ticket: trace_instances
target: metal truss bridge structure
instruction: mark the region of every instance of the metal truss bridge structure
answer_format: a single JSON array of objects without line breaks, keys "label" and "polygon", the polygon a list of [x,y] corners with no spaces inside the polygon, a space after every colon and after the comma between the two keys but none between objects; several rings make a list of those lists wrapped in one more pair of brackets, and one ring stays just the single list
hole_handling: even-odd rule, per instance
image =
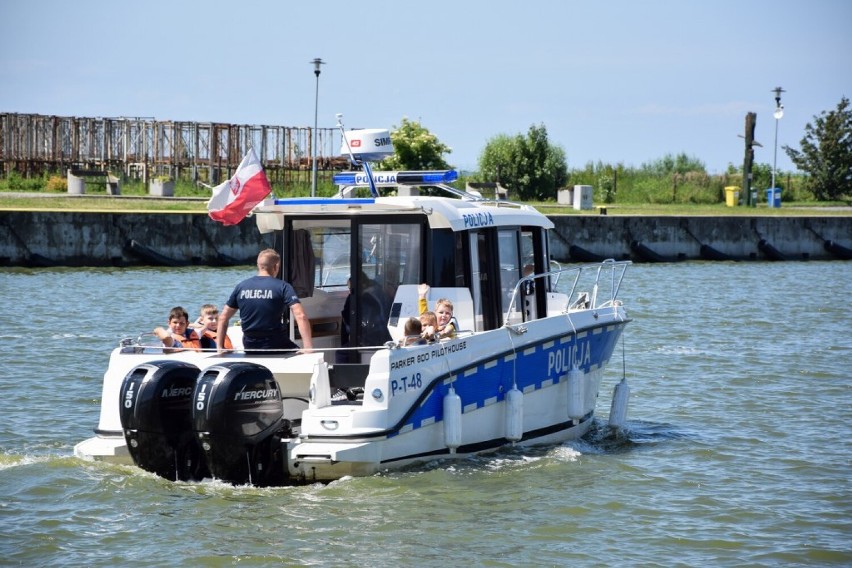
[{"label": "metal truss bridge structure", "polygon": [[231,176],[250,147],[254,149],[270,179],[304,182],[310,178],[315,147],[318,172],[345,168],[348,160],[339,156],[341,137],[338,129],[263,125],[245,125],[221,123],[165,121],[141,117],[96,118],[51,116],[34,114],[0,113],[0,173],[7,175],[14,171],[27,178],[53,172],[63,176],[68,169],[99,169],[121,177],[141,179],[146,182],[153,176],[183,177],[214,184]]}]

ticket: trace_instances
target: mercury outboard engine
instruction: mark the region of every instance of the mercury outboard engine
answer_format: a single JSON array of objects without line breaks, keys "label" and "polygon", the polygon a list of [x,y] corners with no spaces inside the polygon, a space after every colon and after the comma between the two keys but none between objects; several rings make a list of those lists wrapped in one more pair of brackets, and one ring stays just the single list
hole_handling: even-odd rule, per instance
[{"label": "mercury outboard engine", "polygon": [[258,364],[234,361],[211,366],[199,377],[193,393],[193,428],[200,442],[212,477],[238,485],[274,486],[283,484],[288,477],[285,463],[286,453],[281,441],[283,437],[290,435],[290,424],[283,416],[283,403],[276,379],[267,368]]},{"label": "mercury outboard engine", "polygon": [[192,392],[200,372],[196,366],[183,362],[163,359],[136,366],[125,378],[120,389],[120,419],[129,451],[135,463],[141,468],[171,480],[200,480],[209,475],[200,448],[192,430]]}]

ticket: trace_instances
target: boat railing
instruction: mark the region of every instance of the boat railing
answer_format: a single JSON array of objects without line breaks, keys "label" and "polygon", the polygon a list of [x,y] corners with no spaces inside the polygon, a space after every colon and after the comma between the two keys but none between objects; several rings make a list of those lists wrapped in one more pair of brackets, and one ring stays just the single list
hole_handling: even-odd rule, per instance
[{"label": "boat railing", "polygon": [[[185,347],[165,347],[154,332],[144,332],[134,336],[121,337],[118,347],[123,354],[157,354],[170,355],[193,352],[205,355],[221,355],[217,348]],[[388,341],[381,345],[345,347],[341,346],[329,347],[314,347],[308,352],[315,353],[347,353],[358,354],[383,350],[398,347],[397,342],[393,341]],[[286,356],[298,355],[307,352],[301,347],[294,348],[256,348],[250,350],[251,354],[257,355]],[[224,351],[224,356],[244,355],[250,352],[243,347],[238,345]]]},{"label": "boat railing", "polygon": [[581,309],[599,309],[618,305],[617,296],[627,268],[632,262],[609,259],[602,262],[563,267],[555,263],[558,268],[542,273],[523,276],[514,287],[507,311],[504,315],[504,322],[509,323],[513,320],[512,314],[517,313],[522,296],[528,295],[538,282],[550,291],[557,291],[559,280],[563,278],[570,278],[570,283],[567,288],[565,312]]},{"label": "boat railing", "polygon": [[444,184],[435,184],[427,186],[435,188],[448,195],[454,197],[467,201],[474,201],[478,204],[500,208],[501,207],[506,207],[520,209],[531,208],[527,204],[501,199],[489,198]]}]

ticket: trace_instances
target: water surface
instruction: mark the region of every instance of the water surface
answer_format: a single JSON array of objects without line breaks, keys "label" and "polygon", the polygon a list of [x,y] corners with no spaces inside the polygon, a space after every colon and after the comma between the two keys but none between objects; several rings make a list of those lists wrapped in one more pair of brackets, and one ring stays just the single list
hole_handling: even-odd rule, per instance
[{"label": "water surface", "polygon": [[[482,566],[650,565],[791,566],[852,564],[852,492],[850,488],[850,395],[852,262],[724,263],[691,262],[666,265],[633,265],[628,271],[621,294],[633,319],[604,379],[596,427],[586,439],[559,446],[513,449],[455,462],[433,462],[408,470],[301,487],[260,489],[213,483],[171,483],[133,467],[82,462],[71,456],[74,444],[91,435],[99,414],[101,380],[110,352],[119,339],[164,324],[170,307],[183,304],[193,315],[204,302],[221,305],[236,282],[250,274],[250,267],[221,269],[0,269],[0,294],[7,302],[0,325],[0,565],[157,566],[169,565]],[[633,391],[626,430],[615,436],[605,427],[612,387],[625,374]]]}]

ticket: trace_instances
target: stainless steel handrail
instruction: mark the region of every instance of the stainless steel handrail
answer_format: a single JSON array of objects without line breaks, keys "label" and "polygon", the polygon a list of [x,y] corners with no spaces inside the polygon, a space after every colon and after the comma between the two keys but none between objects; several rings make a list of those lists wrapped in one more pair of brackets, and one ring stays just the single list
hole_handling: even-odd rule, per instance
[{"label": "stainless steel handrail", "polygon": [[[548,288],[549,291],[555,289],[560,276],[568,273],[575,272],[571,286],[567,295],[569,302],[577,290],[578,284],[582,275],[591,271],[595,271],[589,304],[589,308],[594,309],[607,305],[613,305],[616,299],[627,268],[633,262],[629,261],[617,261],[613,259],[608,259],[600,263],[594,263],[572,266],[542,273],[523,276],[514,286],[510,302],[504,317],[504,325],[508,323],[510,315],[514,310],[522,289],[526,286],[533,285],[536,280],[543,280],[551,277],[555,279]],[[601,280],[601,274],[610,274],[610,297],[598,304],[598,296]]]}]

